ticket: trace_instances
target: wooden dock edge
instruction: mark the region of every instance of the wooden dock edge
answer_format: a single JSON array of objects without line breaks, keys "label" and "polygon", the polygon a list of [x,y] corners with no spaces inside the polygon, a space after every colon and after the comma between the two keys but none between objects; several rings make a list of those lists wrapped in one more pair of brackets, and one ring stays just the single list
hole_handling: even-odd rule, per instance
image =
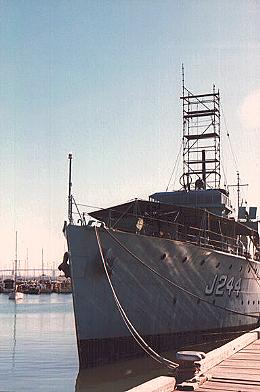
[{"label": "wooden dock edge", "polygon": [[[199,369],[198,373],[188,380],[183,380],[178,384],[178,373],[177,376],[177,384],[176,389],[179,391],[193,391],[199,388],[203,383],[211,378],[210,374],[206,373],[239,351],[243,349],[260,338],[260,327],[244,334],[220,347],[211,351],[206,354],[205,358],[195,361]],[[195,362],[190,362],[191,366],[195,364]],[[179,371],[183,370],[180,366]]]},{"label": "wooden dock edge", "polygon": [[174,377],[168,376],[159,376],[142,384],[131,389],[125,392],[173,392],[175,389],[176,381]]},{"label": "wooden dock edge", "polygon": [[[222,346],[207,353],[205,358],[199,361],[200,367],[200,377],[214,367],[237,352],[260,338],[260,327],[259,327],[240,336]],[[146,382],[125,392],[171,392],[175,390],[176,382],[175,377],[165,376],[161,376]],[[200,384],[199,380],[193,379],[195,380],[188,380],[180,385],[177,386],[181,388],[178,390],[196,390]],[[204,381],[208,380],[206,376]]]},{"label": "wooden dock edge", "polygon": [[260,338],[260,327],[259,327],[240,336],[222,346],[207,353],[205,358],[200,361],[200,373],[204,373],[211,369],[240,350],[252,343]]}]

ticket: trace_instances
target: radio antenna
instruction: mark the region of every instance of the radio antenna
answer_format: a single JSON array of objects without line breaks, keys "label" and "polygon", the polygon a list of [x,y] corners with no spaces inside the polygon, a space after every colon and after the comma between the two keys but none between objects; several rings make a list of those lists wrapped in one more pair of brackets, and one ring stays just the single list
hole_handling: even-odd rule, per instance
[{"label": "radio antenna", "polygon": [[228,185],[228,187],[236,187],[237,189],[237,220],[239,217],[239,209],[241,205],[240,204],[240,197],[241,187],[248,186],[248,184],[241,184],[240,179],[239,171],[237,171],[237,183],[235,184]]}]

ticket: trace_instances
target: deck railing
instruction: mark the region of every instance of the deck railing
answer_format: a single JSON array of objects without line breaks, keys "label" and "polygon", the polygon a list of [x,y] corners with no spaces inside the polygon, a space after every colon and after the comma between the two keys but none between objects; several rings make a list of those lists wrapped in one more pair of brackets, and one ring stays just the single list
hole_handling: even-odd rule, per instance
[{"label": "deck railing", "polygon": [[[241,239],[241,236],[235,235],[232,237],[210,230],[182,224],[178,222],[174,222],[170,220],[139,214],[134,214],[128,211],[122,213],[115,209],[111,208],[106,222],[103,222],[107,227],[146,235],[159,237],[186,242],[202,247],[230,253],[249,258],[251,258],[251,253],[255,255],[256,253],[249,238],[247,240],[244,236],[244,243]],[[87,210],[102,209],[98,207],[89,206],[82,204],[77,204],[73,197],[74,212],[73,213],[75,223],[83,225],[97,224],[98,221],[89,216]],[[136,223],[141,218],[144,223],[141,230],[137,230]],[[85,211],[81,211],[82,207],[84,207]],[[128,218],[130,223],[128,225],[127,223]]]}]

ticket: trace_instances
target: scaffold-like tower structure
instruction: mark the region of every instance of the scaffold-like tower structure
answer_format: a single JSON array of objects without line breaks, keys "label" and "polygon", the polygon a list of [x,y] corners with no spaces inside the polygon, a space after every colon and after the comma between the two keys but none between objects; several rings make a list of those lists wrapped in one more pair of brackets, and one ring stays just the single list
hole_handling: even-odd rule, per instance
[{"label": "scaffold-like tower structure", "polygon": [[182,91],[183,119],[183,174],[181,178],[181,185],[186,191],[198,189],[208,189],[212,188],[216,189],[220,188],[220,96],[214,85],[212,93],[195,95],[190,92],[185,86],[184,81],[184,67],[182,67]]}]

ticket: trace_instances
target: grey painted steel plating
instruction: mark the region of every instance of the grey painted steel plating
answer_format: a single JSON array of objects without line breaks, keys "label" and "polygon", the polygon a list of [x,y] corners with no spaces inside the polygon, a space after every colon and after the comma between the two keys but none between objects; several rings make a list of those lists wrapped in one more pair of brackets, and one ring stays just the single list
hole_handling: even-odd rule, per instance
[{"label": "grey painted steel plating", "polygon": [[[117,243],[113,241],[105,229],[99,228],[102,247],[110,269],[112,282],[122,305],[132,323],[141,335],[152,335],[191,331],[203,331],[255,324],[257,320],[246,316],[231,313],[225,310],[217,308],[213,303],[236,311],[258,315],[260,311],[259,298],[259,284],[248,262],[245,258],[213,250],[178,241],[109,230],[117,239],[144,262],[163,275],[192,293],[211,302],[209,304],[199,300],[167,283],[147,269],[131,256]],[[112,294],[104,272],[98,248],[94,228],[89,226],[79,226],[69,225],[66,230],[69,251],[73,285],[73,297],[78,341],[92,339],[113,338],[129,336],[129,332],[123,322],[114,302]],[[211,284],[216,275],[220,276],[234,277],[234,281],[241,279],[241,287],[238,293],[223,288],[223,295],[217,295],[213,292],[210,296],[205,293],[206,286]],[[259,268],[259,262],[251,260],[251,266]]]}]

